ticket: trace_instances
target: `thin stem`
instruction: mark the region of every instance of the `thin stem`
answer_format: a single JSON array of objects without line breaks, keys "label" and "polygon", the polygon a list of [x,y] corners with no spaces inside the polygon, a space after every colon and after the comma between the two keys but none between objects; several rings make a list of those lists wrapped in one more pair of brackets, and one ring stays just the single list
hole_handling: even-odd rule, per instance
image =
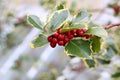
[{"label": "thin stem", "polygon": [[102,9],[91,9],[87,11],[89,12],[100,12],[106,10],[104,8]]},{"label": "thin stem", "polygon": [[120,21],[119,23],[111,24],[103,27],[106,29],[112,28],[113,27],[120,26]]}]

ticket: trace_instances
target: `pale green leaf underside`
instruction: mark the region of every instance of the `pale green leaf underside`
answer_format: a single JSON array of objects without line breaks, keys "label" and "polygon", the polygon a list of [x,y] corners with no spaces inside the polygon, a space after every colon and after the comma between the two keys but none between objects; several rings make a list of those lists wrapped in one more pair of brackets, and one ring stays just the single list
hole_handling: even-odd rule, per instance
[{"label": "pale green leaf underside", "polygon": [[90,47],[90,43],[91,42],[80,39],[73,39],[75,40],[71,40],[65,47],[65,50],[68,55],[72,55],[81,57],[82,58],[90,58],[91,52]]},{"label": "pale green leaf underside", "polygon": [[33,26],[37,28],[42,30],[43,28],[43,22],[39,19],[40,18],[34,15],[28,15],[27,18],[28,22]]},{"label": "pale green leaf underside", "polygon": [[47,38],[45,35],[41,34],[38,34],[40,35],[36,37],[30,44],[31,47],[34,48],[40,47],[48,43]]}]

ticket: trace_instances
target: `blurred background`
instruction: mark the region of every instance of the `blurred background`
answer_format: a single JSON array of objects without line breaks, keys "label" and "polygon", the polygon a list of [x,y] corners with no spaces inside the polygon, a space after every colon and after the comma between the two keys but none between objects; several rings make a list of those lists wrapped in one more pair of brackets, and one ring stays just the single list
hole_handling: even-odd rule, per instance
[{"label": "blurred background", "polygon": [[91,19],[97,23],[101,25],[105,25],[111,23],[116,23],[120,21],[120,17],[119,15],[115,16],[115,13],[113,9],[108,7],[108,5],[115,2],[116,1],[118,1],[119,6],[120,5],[120,1],[118,0],[0,0],[0,80],[120,80],[120,79],[111,79],[111,75],[115,70],[114,66],[116,65],[120,67],[120,58],[119,56],[115,56],[111,61],[112,61],[109,65],[105,66],[100,66],[92,70],[89,70],[89,69],[85,67],[80,58],[77,57],[72,59],[65,54],[64,51],[63,47],[57,47],[53,49],[48,45],[45,46],[41,48],[37,48],[33,49],[29,46],[30,41],[37,35],[41,32],[37,29],[28,24],[26,17],[31,14],[36,15],[43,19],[45,21],[47,17],[52,11],[54,9],[55,5],[63,1],[64,5],[68,8],[73,15],[81,9],[86,9],[93,15]]}]

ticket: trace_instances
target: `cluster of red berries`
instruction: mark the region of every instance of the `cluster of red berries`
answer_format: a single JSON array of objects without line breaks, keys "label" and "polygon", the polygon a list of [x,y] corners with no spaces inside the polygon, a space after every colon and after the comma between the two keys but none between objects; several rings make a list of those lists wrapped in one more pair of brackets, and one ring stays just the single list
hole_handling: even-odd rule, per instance
[{"label": "cluster of red berries", "polygon": [[56,30],[58,31],[52,35],[48,37],[48,42],[50,42],[50,45],[53,49],[57,44],[61,46],[65,46],[65,44],[69,42],[69,41],[75,37],[86,37],[84,38],[88,39],[92,36],[89,34],[83,34],[88,30],[84,28],[83,29],[71,30],[68,31],[64,33],[61,33],[60,28]]}]

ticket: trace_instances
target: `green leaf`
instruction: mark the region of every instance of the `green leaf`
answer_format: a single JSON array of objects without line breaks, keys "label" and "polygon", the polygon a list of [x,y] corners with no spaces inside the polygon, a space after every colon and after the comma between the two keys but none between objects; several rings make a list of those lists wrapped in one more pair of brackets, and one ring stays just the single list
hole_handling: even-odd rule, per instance
[{"label": "green leaf", "polygon": [[[88,27],[86,23],[78,23],[80,24],[75,24],[65,28],[61,28],[61,32],[63,32],[63,33],[67,31],[72,30],[78,29],[87,28]],[[65,26],[66,26],[66,25],[65,24]]]},{"label": "green leaf", "polygon": [[48,24],[49,28],[53,31],[57,31],[55,30],[57,29],[64,23],[68,16],[68,10],[64,9],[60,10],[59,10],[52,14],[52,16],[50,16],[49,20],[48,18]]},{"label": "green leaf", "polygon": [[109,9],[110,8],[113,8],[119,4],[116,2],[112,4],[108,4]]},{"label": "green leaf", "polygon": [[115,57],[115,53],[113,49],[109,46],[107,49],[107,53],[106,54],[102,54],[101,57],[107,60],[110,60],[114,55]]},{"label": "green leaf", "polygon": [[90,44],[90,43],[87,39],[86,41],[81,39],[74,39],[70,41],[65,47],[65,52],[69,55],[77,56],[83,58],[90,58],[91,53]]},{"label": "green leaf", "polygon": [[40,35],[36,37],[30,44],[31,47],[34,48],[41,47],[46,44],[48,43],[47,38],[48,37],[43,34],[38,34]]},{"label": "green leaf", "polygon": [[95,68],[97,63],[96,62],[94,59],[83,59],[84,64],[85,63],[88,68]]},{"label": "green leaf", "polygon": [[60,3],[57,7],[57,11],[58,10],[64,9],[64,6],[61,4]]},{"label": "green leaf", "polygon": [[[116,52],[113,50],[111,46],[107,46],[105,47],[104,45],[104,49],[100,50],[103,51],[99,53],[101,54],[97,57],[100,59],[107,61],[112,60],[110,59],[116,55]],[[106,47],[107,47],[107,48],[106,49]]]},{"label": "green leaf", "polygon": [[[120,37],[112,36],[113,35],[109,36],[108,37],[105,41],[105,43],[108,45],[106,46],[108,51],[110,51],[109,53],[113,52],[111,53],[117,54],[119,50],[117,50],[117,45],[119,45],[119,38]],[[118,40],[116,39],[117,37],[118,39]],[[117,32],[117,31],[116,30],[116,32]],[[115,39],[115,37],[116,37],[116,38]],[[118,41],[118,42],[117,43],[117,41]],[[110,48],[110,49],[109,50],[109,48]],[[113,51],[111,51],[111,50],[112,50]]]},{"label": "green leaf", "polygon": [[39,19],[40,18],[34,15],[28,15],[27,18],[28,22],[33,26],[37,28],[42,30],[43,28],[43,22]]},{"label": "green leaf", "polygon": [[88,26],[88,24],[86,23],[80,22],[82,23],[76,23],[69,27],[75,27],[83,29],[81,28],[87,28]]},{"label": "green leaf", "polygon": [[97,58],[97,61],[101,64],[103,65],[110,64],[110,62],[112,61],[108,60]]},{"label": "green leaf", "polygon": [[81,11],[73,18],[72,22],[75,23],[82,22],[86,22],[90,20],[90,14],[88,14],[88,12],[84,10]]},{"label": "green leaf", "polygon": [[120,76],[120,72],[115,72],[117,73],[112,74],[112,78],[119,78]]},{"label": "green leaf", "polygon": [[68,56],[72,59],[76,57],[77,56],[70,55]]},{"label": "green leaf", "polygon": [[94,54],[95,53],[99,53],[101,49],[101,38],[96,36],[94,36],[90,39],[91,43],[91,48]]},{"label": "green leaf", "polygon": [[70,30],[74,30],[79,28],[75,27],[68,27],[66,28],[62,28],[61,31],[62,33],[66,32]]},{"label": "green leaf", "polygon": [[100,25],[93,23],[91,20],[88,24],[88,27],[95,27]]},{"label": "green leaf", "polygon": [[107,33],[105,29],[100,27],[91,27],[93,28],[89,28],[86,32],[86,34],[90,34],[100,37],[107,37]]}]

